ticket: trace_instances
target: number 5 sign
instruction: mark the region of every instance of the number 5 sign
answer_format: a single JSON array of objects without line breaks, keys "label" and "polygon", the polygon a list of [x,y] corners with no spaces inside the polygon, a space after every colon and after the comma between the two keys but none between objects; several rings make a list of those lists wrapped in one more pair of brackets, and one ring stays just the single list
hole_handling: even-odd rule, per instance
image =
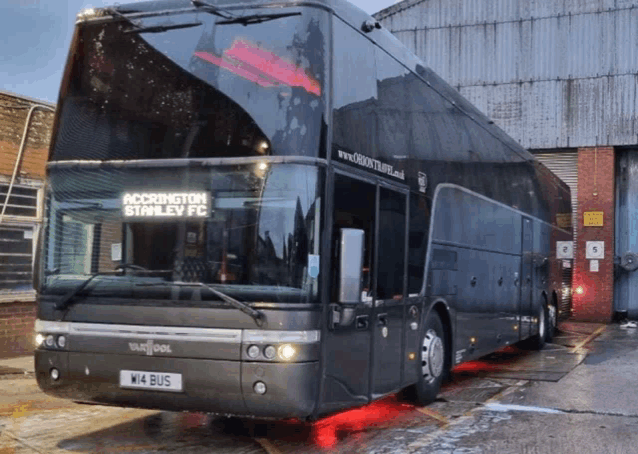
[{"label": "number 5 sign", "polygon": [[604,258],[604,241],[586,241],[586,259],[598,260]]},{"label": "number 5 sign", "polygon": [[572,241],[556,241],[556,259],[573,259],[573,245]]}]

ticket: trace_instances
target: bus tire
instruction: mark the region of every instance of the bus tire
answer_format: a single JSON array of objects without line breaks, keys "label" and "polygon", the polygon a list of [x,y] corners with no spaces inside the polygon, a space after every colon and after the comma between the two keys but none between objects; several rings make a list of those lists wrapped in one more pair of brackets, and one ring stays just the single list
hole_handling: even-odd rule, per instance
[{"label": "bus tire", "polygon": [[544,346],[548,335],[547,306],[542,303],[538,316],[538,321],[539,333],[529,338],[525,345],[528,349],[533,350],[541,350]]},{"label": "bus tire", "polygon": [[418,376],[419,378],[415,386],[415,400],[417,405],[424,406],[434,402],[440,390],[443,381],[449,367],[447,358],[448,348],[444,327],[440,317],[434,309],[427,317],[424,326],[420,347],[420,351],[417,357]]}]

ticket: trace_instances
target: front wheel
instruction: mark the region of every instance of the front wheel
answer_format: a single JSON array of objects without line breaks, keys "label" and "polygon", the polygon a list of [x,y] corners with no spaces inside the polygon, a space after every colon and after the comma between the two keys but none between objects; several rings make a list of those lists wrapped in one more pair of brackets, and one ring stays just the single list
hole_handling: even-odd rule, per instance
[{"label": "front wheel", "polygon": [[440,317],[436,311],[432,311],[428,316],[425,323],[423,333],[418,364],[419,379],[415,386],[416,396],[416,403],[423,406],[432,403],[436,398],[440,390],[443,379],[446,374],[449,367],[447,359],[447,349],[446,338],[444,328]]}]

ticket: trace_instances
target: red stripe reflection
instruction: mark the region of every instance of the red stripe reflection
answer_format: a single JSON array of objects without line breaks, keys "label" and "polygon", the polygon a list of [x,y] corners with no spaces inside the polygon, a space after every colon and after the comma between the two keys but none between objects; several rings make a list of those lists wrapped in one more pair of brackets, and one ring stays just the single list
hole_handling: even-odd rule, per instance
[{"label": "red stripe reflection", "polygon": [[225,51],[221,57],[202,51],[195,52],[194,55],[206,61],[228,70],[263,87],[271,87],[281,84],[303,88],[309,93],[321,96],[321,87],[318,81],[308,76],[303,69],[287,61],[268,51],[258,48],[243,40],[238,39],[233,42],[231,47]]},{"label": "red stripe reflection", "polygon": [[399,402],[395,396],[390,396],[362,407],[351,409],[325,418],[314,423],[312,429],[312,440],[318,447],[327,448],[334,447],[338,441],[340,433],[346,433],[351,435],[354,433],[366,430],[376,426],[384,425],[399,417],[409,417],[409,412],[405,411],[415,408],[411,405]]}]

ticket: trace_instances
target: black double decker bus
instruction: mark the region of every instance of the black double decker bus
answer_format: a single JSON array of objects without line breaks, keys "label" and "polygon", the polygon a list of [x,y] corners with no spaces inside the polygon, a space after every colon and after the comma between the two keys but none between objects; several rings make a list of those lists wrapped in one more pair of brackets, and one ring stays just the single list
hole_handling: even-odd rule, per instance
[{"label": "black double decker bus", "polygon": [[570,289],[569,262],[555,248],[571,241],[571,226],[558,222],[571,212],[569,188],[418,60],[372,18],[344,0],[299,1],[163,0],[85,11],[79,15],[61,88],[47,170],[45,225],[39,238],[35,278],[38,292],[36,370],[38,383],[46,393],[87,403],[279,418],[317,418],[412,386],[421,405],[433,401],[447,372],[455,365],[520,341],[540,348],[550,337]]}]

